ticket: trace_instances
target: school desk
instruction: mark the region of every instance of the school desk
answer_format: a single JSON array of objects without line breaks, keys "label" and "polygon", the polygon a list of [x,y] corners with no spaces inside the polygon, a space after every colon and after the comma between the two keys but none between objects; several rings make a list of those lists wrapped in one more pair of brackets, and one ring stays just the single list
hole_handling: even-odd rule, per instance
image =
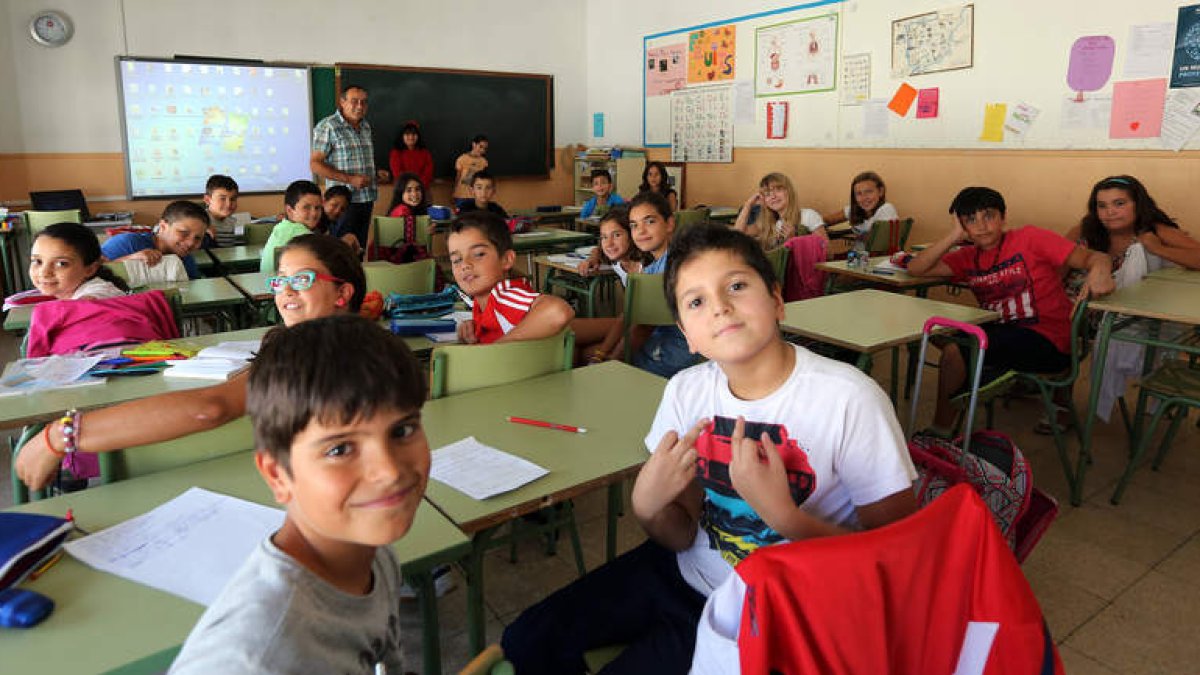
[{"label": "school desk", "polygon": [[1200,270],[1191,270],[1180,267],[1168,267],[1151,272],[1147,276],[1148,279],[1180,282],[1196,284],[1200,284]]},{"label": "school desk", "polygon": [[850,267],[846,260],[830,261],[815,264],[815,268],[827,274],[825,293],[833,293],[835,277],[841,276],[882,286],[901,292],[914,291],[917,297],[927,298],[929,288],[947,284],[949,278],[941,277],[916,277],[903,270],[888,270],[882,273],[876,269],[878,265],[888,260],[890,256],[876,256],[869,259],[870,265],[866,270]]},{"label": "school desk", "polygon": [[538,256],[535,260],[536,267],[536,279],[541,279],[539,286],[543,293],[550,293],[555,288],[560,288],[583,297],[584,302],[583,311],[579,314],[584,317],[595,317],[595,302],[598,295],[612,297],[613,284],[617,278],[610,266],[586,277],[578,273],[578,264],[585,259],[580,258],[569,263],[554,262],[549,256]]},{"label": "school desk", "polygon": [[[0,630],[0,645],[5,673],[63,673],[102,672],[182,644],[205,608],[182,598],[89,567],[67,555],[38,579],[21,585],[50,597],[57,606],[43,624],[27,630]],[[253,465],[253,453],[244,452],[24,505],[9,510],[62,516],[70,507],[80,528],[93,533],[149,511],[194,486],[259,503],[275,506],[271,493]],[[424,673],[440,672],[436,599],[429,572],[436,565],[458,561],[471,549],[467,536],[424,500],[409,532],[393,546],[406,577],[421,578]]]},{"label": "school desk", "polygon": [[[648,456],[643,440],[657,409],[666,380],[619,362],[606,363],[432,400],[425,404],[422,417],[431,447],[438,448],[471,435],[483,443],[528,460],[548,470],[548,474],[517,489],[485,500],[477,500],[431,479],[426,497],[473,539],[473,549],[467,560],[469,646],[473,654],[484,648],[482,557],[485,545],[500,527],[519,517],[601,487],[609,486],[609,519],[606,543],[610,560],[616,552],[616,511],[620,505],[620,482],[634,475]],[[575,433],[506,422],[509,415],[584,427],[588,433]]]},{"label": "school desk", "polygon": [[[1105,363],[1110,339],[1146,345],[1144,373],[1149,371],[1155,360],[1155,349],[1166,348],[1193,355],[1200,355],[1200,343],[1195,340],[1191,330],[1184,335],[1193,339],[1173,341],[1157,337],[1157,324],[1166,321],[1194,327],[1200,326],[1200,284],[1166,280],[1156,277],[1147,278],[1104,297],[1089,301],[1088,310],[1103,313],[1096,339],[1092,361],[1091,384],[1082,437],[1082,446],[1073,471],[1066,466],[1071,492],[1071,503],[1077,506],[1081,503],[1085,474],[1090,463],[1091,445],[1102,378],[1100,371]],[[1129,330],[1138,324],[1149,324],[1149,330]],[[1143,424],[1144,420],[1137,420],[1136,426]],[[1131,436],[1131,442],[1136,441],[1136,434]]]},{"label": "school desk", "polygon": [[920,340],[925,321],[935,315],[973,324],[980,324],[999,319],[999,313],[990,310],[870,289],[866,289],[792,302],[785,305],[786,316],[780,327],[785,332],[853,351],[859,354],[857,367],[870,374],[873,353],[890,348],[892,353],[890,395],[893,402],[897,401],[898,369],[898,347]]},{"label": "school desk", "polygon": [[569,250],[573,248],[596,243],[596,238],[594,234],[550,227],[537,227],[530,231],[513,235],[513,248],[515,252],[525,258],[523,272],[529,275],[534,275],[537,271],[533,260],[536,255],[558,251]]},{"label": "school desk", "polygon": [[565,207],[559,211],[539,211],[535,209],[519,209],[511,211],[510,215],[516,217],[530,218],[538,226],[556,224],[569,226],[573,226],[579,213],[578,207]]},{"label": "school desk", "polygon": [[727,225],[732,225],[735,221],[740,210],[736,207],[724,207],[716,206],[710,208],[708,216],[709,221],[715,223],[723,223]]},{"label": "school desk", "polygon": [[[258,269],[262,255],[263,246],[262,244],[207,249],[219,261],[224,272],[228,274],[253,271]],[[206,275],[216,274],[216,266],[209,254],[202,250],[192,254],[200,271]]]},{"label": "school desk", "polygon": [[3,327],[5,331],[22,333],[28,328],[31,318],[33,305],[25,305],[12,308],[6,313]]}]

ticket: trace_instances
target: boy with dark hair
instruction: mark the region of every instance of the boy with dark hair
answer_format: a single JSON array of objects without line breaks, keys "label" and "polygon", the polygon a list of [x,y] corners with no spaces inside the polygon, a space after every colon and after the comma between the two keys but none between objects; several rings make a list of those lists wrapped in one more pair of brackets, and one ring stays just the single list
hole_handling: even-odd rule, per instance
[{"label": "boy with dark hair", "polygon": [[505,655],[522,674],[583,672],[583,652],[604,645],[627,643],[627,649],[606,667],[606,672],[686,672],[691,662],[698,620],[706,598],[748,554],[761,546],[882,526],[916,511],[911,485],[915,474],[889,400],[876,383],[859,370],[785,342],[777,329],[784,312],[779,285],[759,245],[745,234],[715,225],[691,227],[672,242],[664,281],[668,302],[690,348],[711,360],[683,371],[670,380],[645,443],[652,454],[636,478],[632,496],[633,512],[651,540],[561,590],[524,613],[506,629],[502,642]]},{"label": "boy with dark hair", "polygon": [[469,151],[461,154],[456,160],[455,165],[456,174],[455,187],[453,192],[454,204],[457,209],[461,209],[474,198],[473,189],[473,181],[476,174],[487,169],[489,163],[486,157],[489,147],[489,140],[486,135],[478,134],[471,139],[471,147]]},{"label": "boy with dark hair", "polygon": [[232,217],[237,208],[239,187],[233,178],[227,175],[214,174],[207,180],[203,200],[211,221],[205,241],[205,248],[238,246],[245,243],[244,232]]},{"label": "boy with dark hair", "polygon": [[323,211],[322,194],[319,187],[310,180],[298,180],[291,183],[285,191],[285,218],[275,225],[263,247],[260,260],[260,272],[273,273],[277,266],[277,250],[293,238],[313,232],[318,228]]},{"label": "boy with dark hair", "polygon": [[408,532],[421,501],[430,469],[430,453],[419,415],[427,392],[419,365],[402,340],[360,317],[344,315],[312,320],[269,333],[250,369],[246,407],[254,422],[257,468],[287,513],[283,526],[253,552],[194,628],[170,672],[176,673],[342,672],[402,672],[399,615],[400,568],[389,546]]},{"label": "boy with dark hair", "polygon": [[474,175],[471,182],[472,199],[465,202],[459,207],[459,213],[466,213],[474,211],[489,211],[506,220],[508,215],[504,208],[494,201],[496,190],[496,179],[484,169]]},{"label": "boy with dark hair", "polygon": [[471,211],[457,217],[451,226],[447,244],[453,275],[461,291],[469,297],[472,305],[472,319],[458,325],[458,335],[461,342],[487,344],[499,341],[538,339],[556,334],[566,327],[575,313],[564,300],[552,295],[537,293],[524,278],[506,279],[515,262],[511,234],[501,217],[487,211]]},{"label": "boy with dark hair", "polygon": [[180,258],[189,279],[199,279],[201,275],[192,255],[201,246],[210,221],[206,210],[194,202],[186,200],[179,200],[169,203],[152,232],[128,232],[115,235],[101,245],[102,255],[110,262],[130,260],[140,260],[152,267],[160,263],[164,255],[173,254]]},{"label": "boy with dark hair", "polygon": [[[1010,369],[1036,373],[1055,373],[1070,366],[1070,338],[1072,305],[1062,285],[1063,266],[1088,270],[1085,288],[1093,295],[1103,295],[1113,291],[1112,262],[1106,255],[1084,248],[1051,231],[1029,225],[1006,231],[1006,207],[1002,194],[988,187],[967,187],[958,193],[949,208],[955,223],[945,237],[919,253],[908,265],[910,275],[951,277],[953,281],[968,284],[981,307],[999,312],[999,321],[982,325],[989,338],[984,364],[989,373],[1001,373]],[[939,365],[938,395],[933,432],[948,435],[957,413],[950,401],[967,382],[966,358],[955,343],[943,344]],[[974,244],[951,251],[968,240]]]},{"label": "boy with dark hair", "polygon": [[605,169],[594,169],[591,173],[590,184],[595,196],[586,201],[580,210],[580,218],[586,219],[594,216],[602,216],[613,206],[624,204],[624,200],[613,191],[612,177],[610,172]]}]

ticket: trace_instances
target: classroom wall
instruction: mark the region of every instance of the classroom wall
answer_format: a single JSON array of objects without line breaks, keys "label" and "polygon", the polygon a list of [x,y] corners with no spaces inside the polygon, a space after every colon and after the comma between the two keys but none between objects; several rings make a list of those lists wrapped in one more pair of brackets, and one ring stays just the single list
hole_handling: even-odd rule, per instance
[{"label": "classroom wall", "polygon": [[[82,187],[90,200],[116,199],[96,206],[101,209],[131,208],[141,221],[158,215],[164,201],[124,202],[125,189],[114,59],[119,54],[162,57],[179,54],[321,63],[349,62],[546,73],[555,76],[555,140],[561,164],[564,147],[584,138],[585,110],[584,0],[483,2],[474,0],[444,0],[438,3],[304,0],[281,2],[207,1],[203,3],[151,0],[59,0],[52,4],[75,20],[75,36],[67,46],[51,50],[36,45],[28,36],[28,19],[47,4],[38,0],[5,0],[0,8],[0,90],[0,168],[0,202],[27,200],[28,190]],[[548,180],[508,180],[501,187],[502,204],[514,207],[571,201],[570,167],[559,166]],[[241,208],[263,214],[281,209],[279,196],[245,197]],[[338,37],[334,8],[346,20],[347,37]],[[437,185],[435,195],[450,191]],[[386,204],[390,190],[379,197]],[[71,92],[69,99],[55,92]]]},{"label": "classroom wall", "polygon": [[[765,173],[783,170],[798,184],[804,204],[825,213],[846,204],[851,176],[868,168],[880,172],[888,183],[888,195],[903,215],[916,218],[912,242],[931,240],[947,228],[946,209],[957,190],[968,185],[986,184],[1003,191],[1009,204],[1009,223],[1033,223],[1065,232],[1083,213],[1091,185],[1105,175],[1130,172],[1145,181],[1162,207],[1200,237],[1200,216],[1189,193],[1200,179],[1200,152],[1131,151],[1125,150],[1048,151],[1004,149],[802,148],[735,148],[731,164],[689,164],[687,170],[688,204],[741,205]],[[649,5],[631,0],[588,4],[588,112],[605,112],[605,138],[588,138],[592,143],[640,145],[642,137],[642,39],[648,35],[794,5],[789,2],[740,2],[735,5],[708,0],[661,0]],[[892,3],[897,17],[950,6],[946,2],[909,0]],[[1123,3],[1121,13],[1131,23],[1161,20],[1162,6],[1178,4],[1154,0],[1152,15],[1143,18]],[[1079,35],[1092,34],[1085,18],[1076,26],[1065,26],[1060,30]],[[887,44],[876,47],[873,68],[884,67]],[[978,13],[980,6],[1006,6],[1010,0],[975,0]],[[651,149],[650,158],[669,160],[669,149]],[[884,0],[861,0],[846,3],[848,12],[853,5]],[[1123,30],[1112,33],[1119,43],[1127,39]],[[985,46],[976,43],[976,62]],[[1070,0],[1080,7],[1094,4]]]}]

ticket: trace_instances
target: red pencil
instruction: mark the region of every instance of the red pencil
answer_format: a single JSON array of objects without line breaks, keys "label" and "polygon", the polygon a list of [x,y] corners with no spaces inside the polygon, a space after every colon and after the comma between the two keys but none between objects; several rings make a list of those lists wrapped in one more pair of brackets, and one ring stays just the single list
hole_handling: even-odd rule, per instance
[{"label": "red pencil", "polygon": [[554,423],[526,418],[511,416],[505,417],[509,422],[534,426],[553,429],[575,433],[586,433],[587,429],[585,428],[568,425]]}]

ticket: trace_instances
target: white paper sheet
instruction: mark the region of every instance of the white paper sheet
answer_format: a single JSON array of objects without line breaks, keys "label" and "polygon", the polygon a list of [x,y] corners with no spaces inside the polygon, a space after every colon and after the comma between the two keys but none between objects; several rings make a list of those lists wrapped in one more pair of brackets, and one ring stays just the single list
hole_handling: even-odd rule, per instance
[{"label": "white paper sheet", "polygon": [[547,474],[547,470],[531,462],[483,444],[472,436],[435,450],[432,455],[431,477],[477,500],[481,500],[513,490]]},{"label": "white paper sheet", "polygon": [[28,393],[32,391],[104,384],[103,379],[86,377],[85,373],[107,356],[101,354],[90,356],[53,356],[13,361],[6,365],[0,379],[0,396]]},{"label": "white paper sheet", "polygon": [[204,348],[196,354],[196,358],[214,358],[240,360],[251,360],[258,351],[261,345],[261,340],[233,341],[225,341],[211,347]]},{"label": "white paper sheet", "polygon": [[1064,130],[1099,129],[1107,129],[1111,115],[1112,97],[1104,97],[1086,98],[1081,102],[1072,97],[1062,99],[1060,122],[1060,128]]},{"label": "white paper sheet", "polygon": [[1123,79],[1145,79],[1169,76],[1171,67],[1172,49],[1175,43],[1175,34],[1176,30],[1174,21],[1130,26],[1123,70]]},{"label": "white paper sheet", "polygon": [[862,106],[863,120],[862,137],[866,139],[882,139],[887,137],[888,133],[889,113],[886,100],[878,99],[873,99],[864,102]]},{"label": "white paper sheet", "polygon": [[194,487],[179,496],[143,515],[65,545],[68,552],[89,566],[184,598],[206,606],[216,598],[220,591],[259,543],[282,525],[285,516],[283,511]]},{"label": "white paper sheet", "polygon": [[735,92],[735,104],[734,108],[735,112],[734,124],[752,124],[755,122],[756,106],[756,100],[754,94],[753,82],[747,81],[736,82],[734,86]]},{"label": "white paper sheet", "polygon": [[1200,115],[1196,112],[1200,104],[1200,90],[1192,88],[1170,90],[1164,109],[1160,141],[1164,148],[1180,151],[1192,137],[1200,127]]}]

